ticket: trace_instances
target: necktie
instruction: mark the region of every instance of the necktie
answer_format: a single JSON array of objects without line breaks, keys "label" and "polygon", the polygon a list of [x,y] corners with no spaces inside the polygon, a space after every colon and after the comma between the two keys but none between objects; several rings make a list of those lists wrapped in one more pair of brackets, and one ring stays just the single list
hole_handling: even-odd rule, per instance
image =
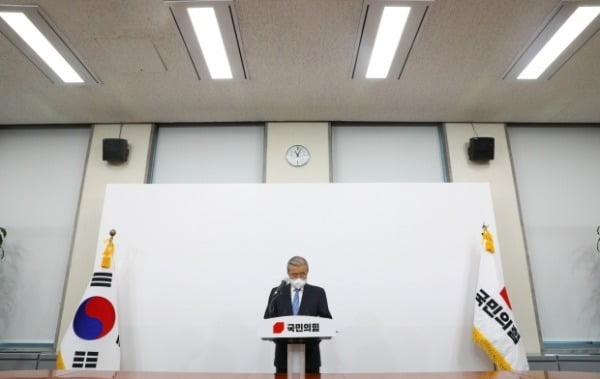
[{"label": "necktie", "polygon": [[293,308],[293,313],[294,315],[298,315],[300,303],[299,294],[300,289],[294,289],[295,293],[294,294],[292,306]]}]

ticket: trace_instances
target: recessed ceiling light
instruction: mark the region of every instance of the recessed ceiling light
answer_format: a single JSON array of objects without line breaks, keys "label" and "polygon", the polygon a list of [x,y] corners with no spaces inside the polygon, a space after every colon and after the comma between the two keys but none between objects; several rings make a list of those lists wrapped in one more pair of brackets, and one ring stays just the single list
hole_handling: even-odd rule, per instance
[{"label": "recessed ceiling light", "polygon": [[589,25],[600,13],[600,6],[584,6],[577,8],[574,12],[548,41],[545,45],[536,55],[519,75],[516,79],[537,79],[556,59]]},{"label": "recessed ceiling light", "polygon": [[520,80],[551,79],[600,29],[600,0],[587,0],[585,1],[562,1],[549,16],[545,23],[540,27],[535,35],[527,44],[501,78],[505,80]]},{"label": "recessed ceiling light", "polygon": [[0,4],[0,32],[48,78],[53,84],[65,85],[94,84],[100,82],[84,64],[82,59],[68,46],[67,39],[60,35],[47,15],[36,5],[8,5]]},{"label": "recessed ceiling light", "polygon": [[188,8],[187,10],[193,27],[205,60],[212,78],[215,79],[232,79],[232,75],[230,66],[225,49],[222,36],[215,13],[214,8],[206,8]]},{"label": "recessed ceiling light", "polygon": [[383,12],[377,33],[369,64],[367,69],[366,78],[386,78],[394,57],[410,12],[410,7],[404,7],[388,6],[383,8]]},{"label": "recessed ceiling light", "polygon": [[381,79],[390,78],[399,79],[403,71],[427,12],[433,1],[425,0],[365,0],[363,8],[356,47],[354,64],[352,72],[352,79]]},{"label": "recessed ceiling light", "polygon": [[203,0],[177,1],[165,1],[169,6],[183,40],[188,53],[192,61],[194,69],[199,79],[246,79],[246,73],[242,55],[242,49],[239,31],[235,21],[235,11],[232,0],[216,1]]},{"label": "recessed ceiling light", "polygon": [[29,19],[23,12],[0,12],[0,16],[33,50],[60,78],[64,83],[83,83],[84,81],[57,50],[52,45],[44,35],[40,31]]}]

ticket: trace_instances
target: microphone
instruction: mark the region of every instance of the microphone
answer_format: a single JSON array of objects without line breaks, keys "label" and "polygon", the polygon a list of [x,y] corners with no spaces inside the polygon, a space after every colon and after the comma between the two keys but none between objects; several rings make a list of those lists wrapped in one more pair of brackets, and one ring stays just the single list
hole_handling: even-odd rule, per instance
[{"label": "microphone", "polygon": [[288,284],[288,280],[287,279],[283,279],[279,285],[275,290],[273,293],[273,295],[278,295],[280,293],[284,286],[286,286]]},{"label": "microphone", "polygon": [[276,289],[275,289],[270,297],[270,299],[269,303],[267,307],[268,317],[265,318],[269,318],[273,317],[273,309],[274,301],[280,296],[283,289],[288,283],[288,282],[287,278],[284,278]]}]

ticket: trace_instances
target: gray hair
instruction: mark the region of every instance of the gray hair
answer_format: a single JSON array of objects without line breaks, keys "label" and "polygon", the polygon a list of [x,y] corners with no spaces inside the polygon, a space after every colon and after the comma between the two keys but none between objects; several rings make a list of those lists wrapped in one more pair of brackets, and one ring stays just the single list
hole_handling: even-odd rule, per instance
[{"label": "gray hair", "polygon": [[295,256],[289,259],[287,265],[290,266],[301,266],[305,265],[307,268],[307,272],[308,270],[308,264],[306,259],[300,256]]}]

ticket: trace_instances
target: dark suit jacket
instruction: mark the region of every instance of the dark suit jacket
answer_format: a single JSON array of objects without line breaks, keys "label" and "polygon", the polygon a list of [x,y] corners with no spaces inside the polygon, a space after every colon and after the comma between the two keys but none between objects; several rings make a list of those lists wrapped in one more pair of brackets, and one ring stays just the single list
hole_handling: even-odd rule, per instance
[{"label": "dark suit jacket", "polygon": [[[325,292],[323,288],[307,284],[304,287],[299,311],[299,315],[332,318],[330,311],[329,311]],[[274,298],[275,287],[271,291],[265,312],[264,318],[269,318],[293,315],[290,283],[282,289],[281,293]],[[305,352],[306,362],[306,367],[315,369],[321,367],[320,353],[319,346],[320,340],[311,340],[306,342],[306,348]],[[275,356],[274,365],[279,368],[287,368],[287,344],[284,342],[276,342]]]}]

